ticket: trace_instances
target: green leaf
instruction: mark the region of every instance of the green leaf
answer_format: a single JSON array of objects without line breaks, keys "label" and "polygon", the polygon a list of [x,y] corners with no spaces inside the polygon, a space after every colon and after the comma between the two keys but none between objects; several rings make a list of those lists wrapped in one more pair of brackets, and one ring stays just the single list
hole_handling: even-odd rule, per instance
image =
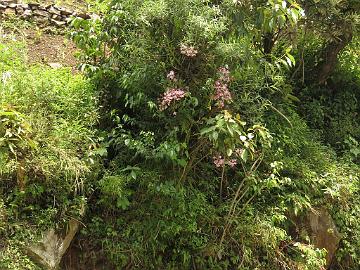
[{"label": "green leaf", "polygon": [[178,159],[177,162],[180,166],[185,167],[187,163],[188,162],[184,159]]},{"label": "green leaf", "polygon": [[99,148],[94,151],[97,155],[102,156],[102,157],[107,155],[107,149],[105,147],[101,147]]},{"label": "green leaf", "polygon": [[129,207],[130,203],[128,199],[125,197],[121,196],[121,197],[117,199],[116,206],[121,209],[124,210],[125,210]]},{"label": "green leaf", "polygon": [[287,56],[290,60],[293,65],[297,64],[296,63],[295,58],[289,53],[287,53]]},{"label": "green leaf", "polygon": [[241,154],[241,159],[245,162],[247,162],[248,156],[248,152],[245,148]]},{"label": "green leaf", "polygon": [[135,171],[133,169],[130,174],[131,177],[135,180],[136,180],[137,175]]},{"label": "green leaf", "polygon": [[234,132],[232,127],[228,125],[227,124],[227,129],[229,133],[232,137],[234,136]]},{"label": "green leaf", "polygon": [[214,131],[212,134],[212,137],[214,141],[217,141],[219,133],[218,135],[218,132]]},{"label": "green leaf", "polygon": [[215,130],[216,130],[216,126],[213,126],[204,128],[200,131],[200,135],[203,135]]},{"label": "green leaf", "polygon": [[300,99],[295,96],[291,94],[287,94],[285,97],[285,99],[292,100],[290,101],[300,102]]}]

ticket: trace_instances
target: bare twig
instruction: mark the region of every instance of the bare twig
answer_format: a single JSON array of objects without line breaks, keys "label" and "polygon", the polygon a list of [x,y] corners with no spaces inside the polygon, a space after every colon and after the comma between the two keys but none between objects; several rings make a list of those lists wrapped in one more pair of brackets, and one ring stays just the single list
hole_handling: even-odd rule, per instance
[{"label": "bare twig", "polygon": [[[225,238],[227,232],[231,225],[233,217],[235,213],[237,206],[240,202],[243,199],[250,189],[250,187],[244,188],[246,189],[242,192],[246,179],[255,171],[256,171],[259,166],[260,165],[263,158],[263,153],[261,153],[258,158],[254,161],[249,171],[245,173],[245,176],[243,180],[240,184],[235,194],[230,206],[227,217],[226,218],[226,222],[220,241],[220,246],[221,246]],[[241,211],[245,208],[256,195],[256,193],[248,199],[244,205],[244,206]],[[219,250],[218,255],[220,258],[221,254],[221,250]],[[245,167],[243,167],[244,169],[245,171]]]}]

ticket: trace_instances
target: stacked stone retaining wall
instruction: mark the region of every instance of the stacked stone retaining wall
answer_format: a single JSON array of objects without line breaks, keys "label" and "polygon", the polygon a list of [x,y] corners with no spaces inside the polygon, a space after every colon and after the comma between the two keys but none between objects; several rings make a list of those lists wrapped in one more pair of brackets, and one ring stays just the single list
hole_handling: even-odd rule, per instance
[{"label": "stacked stone retaining wall", "polygon": [[26,20],[33,21],[39,24],[52,25],[59,27],[63,27],[69,24],[72,18],[79,17],[84,19],[88,19],[97,17],[99,16],[95,14],[91,14],[84,12],[75,11],[67,8],[57,6],[53,4],[44,5],[37,3],[21,3],[16,0],[0,0],[0,20],[15,16]]}]

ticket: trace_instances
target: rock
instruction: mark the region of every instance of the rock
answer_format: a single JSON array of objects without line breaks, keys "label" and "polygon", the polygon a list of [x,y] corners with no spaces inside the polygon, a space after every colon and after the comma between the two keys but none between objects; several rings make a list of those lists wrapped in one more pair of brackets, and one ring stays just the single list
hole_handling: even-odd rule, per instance
[{"label": "rock", "polygon": [[68,16],[72,14],[73,12],[64,8],[58,8],[58,10],[60,10],[61,15],[63,15]]},{"label": "rock", "polygon": [[290,214],[289,218],[291,219],[295,227],[290,228],[290,234],[295,237],[301,237],[308,236],[310,239],[310,243],[316,248],[323,249],[324,247],[327,251],[326,260],[326,267],[328,268],[333,260],[335,256],[336,251],[338,248],[341,237],[331,216],[326,208],[322,207],[318,207],[309,211],[303,216],[294,216]]},{"label": "rock", "polygon": [[23,18],[28,18],[32,16],[32,11],[28,9],[25,9],[24,13],[20,16]]},{"label": "rock", "polygon": [[97,14],[91,14],[90,17],[92,20],[99,20],[101,17]]},{"label": "rock", "polygon": [[47,22],[48,22],[48,18],[43,16],[40,16],[33,14],[32,17],[34,20],[35,21],[38,23],[43,24]]},{"label": "rock", "polygon": [[49,13],[56,15],[61,15],[61,12],[53,6],[51,6],[47,9]]},{"label": "rock", "polygon": [[69,18],[63,18],[64,21],[68,24],[70,24],[73,19],[72,17],[67,17]]},{"label": "rock", "polygon": [[320,248],[326,248],[327,252],[326,260],[327,264],[326,266],[329,267],[339,245],[340,239],[341,241],[341,236],[337,229],[335,224],[331,216],[328,211],[324,208],[317,208],[314,212],[310,211],[307,217],[309,228],[310,239],[311,239],[315,247]]},{"label": "rock", "polygon": [[35,9],[34,11],[33,9],[33,14],[39,16],[45,17],[49,17],[49,13],[45,10]]},{"label": "rock", "polygon": [[20,8],[16,9],[16,14],[21,16],[22,15],[24,14],[24,10]]},{"label": "rock", "polygon": [[16,14],[18,15],[22,15],[24,13],[24,9],[20,6],[16,7],[15,11],[16,9]]},{"label": "rock", "polygon": [[52,7],[54,7],[54,4],[48,4],[43,7],[47,10],[51,8]]},{"label": "rock", "polygon": [[53,270],[58,269],[61,260],[70,245],[71,242],[79,229],[79,222],[72,218],[69,222],[68,230],[65,236],[63,237],[52,229],[46,232],[44,236],[39,243],[30,246],[26,248],[26,250],[30,257],[37,263],[41,265],[44,269],[49,270]]},{"label": "rock", "polygon": [[24,9],[29,9],[30,8],[28,4],[18,4],[18,6],[23,8]]},{"label": "rock", "polygon": [[59,15],[53,14],[51,17],[52,19],[60,21],[62,20],[62,17]]},{"label": "rock", "polygon": [[64,21],[54,19],[50,19],[51,22],[58,27],[61,27],[66,25],[66,22]]},{"label": "rock", "polygon": [[91,18],[89,14],[83,13],[73,13],[73,16],[82,18],[83,19],[90,19]]},{"label": "rock", "polygon": [[48,63],[48,65],[54,69],[58,69],[62,67],[63,65],[59,63]]},{"label": "rock", "polygon": [[0,4],[7,6],[8,5],[12,4],[16,4],[19,2],[16,0],[2,0],[1,2],[0,0]]},{"label": "rock", "polygon": [[15,14],[15,9],[9,8],[5,8],[4,12],[3,13],[8,16],[14,16]]},{"label": "rock", "polygon": [[41,4],[35,2],[31,2],[27,4],[18,3],[18,0],[0,0],[0,16],[4,17],[17,15],[20,18],[34,21],[40,25],[49,25],[49,22],[54,25],[58,27],[62,27],[70,23],[74,18],[91,19],[99,19],[100,17],[96,14],[89,14],[81,11],[77,12],[64,8],[55,6],[54,4],[41,5]]},{"label": "rock", "polygon": [[29,7],[32,9],[36,9],[41,5],[38,3],[28,3]]},{"label": "rock", "polygon": [[323,249],[327,249],[326,262],[326,269],[328,269],[332,261],[336,259],[335,254],[338,248],[341,239],[341,235],[338,231],[334,222],[329,212],[326,208],[322,207],[316,207],[318,208],[312,209],[305,214],[301,216],[294,216],[293,214],[289,214],[290,219],[295,226],[289,228],[289,232],[293,237],[297,237],[304,238],[305,236],[310,238],[310,243],[316,248]]}]

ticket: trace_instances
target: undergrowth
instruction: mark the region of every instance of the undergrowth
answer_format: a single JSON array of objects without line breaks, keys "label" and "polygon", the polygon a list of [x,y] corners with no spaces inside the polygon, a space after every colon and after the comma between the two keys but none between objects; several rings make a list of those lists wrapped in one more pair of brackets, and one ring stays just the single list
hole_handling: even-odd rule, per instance
[{"label": "undergrowth", "polygon": [[97,165],[96,151],[97,147],[97,132],[95,128],[98,123],[98,101],[92,84],[80,75],[73,75],[69,69],[55,70],[39,65],[29,67],[25,63],[26,47],[21,43],[6,39],[0,46],[0,172],[0,214],[0,232],[1,236],[0,251],[0,269],[38,269],[29,260],[26,255],[26,246],[35,241],[42,232],[50,227],[63,228],[66,221],[71,217],[80,218],[86,201],[85,194],[85,183],[94,176]]},{"label": "undergrowth", "polygon": [[[27,66],[22,58],[26,57],[26,46],[20,42],[6,41],[0,45],[0,269],[38,269],[25,254],[24,248],[39,239],[40,234],[50,228],[62,231],[71,217],[84,223],[72,246],[79,252],[76,262],[77,269],[196,269],[285,270],[356,269],[360,265],[359,166],[360,149],[359,100],[358,38],[339,54],[339,62],[331,76],[322,85],[314,81],[320,53],[328,40],[324,37],[315,40],[316,31],[308,35],[301,22],[307,19],[301,6],[295,1],[259,1],[145,0],[114,0],[108,7],[102,6],[104,17],[85,20],[78,18],[72,21],[70,34],[82,52],[82,70],[87,76],[75,75],[65,68],[55,70],[39,65]],[[316,239],[304,222],[310,214],[326,211],[337,226],[326,233],[339,233],[340,240],[333,258],[329,261],[326,250],[316,244]],[[304,49],[296,48],[296,44],[305,44]],[[61,267],[68,267],[66,256]]]}]

